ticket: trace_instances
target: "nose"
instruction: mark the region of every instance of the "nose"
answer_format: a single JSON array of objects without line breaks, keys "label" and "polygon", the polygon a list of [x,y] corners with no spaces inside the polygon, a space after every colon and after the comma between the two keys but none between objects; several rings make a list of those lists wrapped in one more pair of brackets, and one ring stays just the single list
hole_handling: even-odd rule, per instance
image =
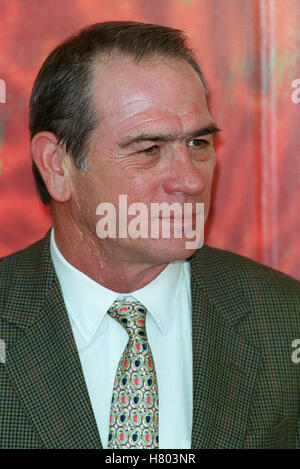
[{"label": "nose", "polygon": [[204,192],[207,186],[207,182],[208,175],[207,168],[205,164],[200,165],[191,158],[187,150],[179,150],[181,151],[174,152],[172,156],[170,165],[166,176],[163,181],[163,186],[166,193],[182,192],[191,195],[198,195]]}]

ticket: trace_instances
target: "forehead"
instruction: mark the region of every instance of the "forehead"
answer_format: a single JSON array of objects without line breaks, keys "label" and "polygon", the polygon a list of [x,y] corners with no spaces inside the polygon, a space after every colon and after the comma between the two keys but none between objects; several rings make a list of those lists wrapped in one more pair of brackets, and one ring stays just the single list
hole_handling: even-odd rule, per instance
[{"label": "forehead", "polygon": [[143,126],[151,127],[156,124],[169,126],[182,127],[189,122],[191,126],[205,124],[211,119],[207,107],[205,90],[199,77],[192,67],[182,59],[176,59],[154,58],[137,64],[128,58],[120,57],[111,59],[106,62],[102,61],[96,64],[93,82],[93,102],[96,113],[99,115],[102,126],[115,126],[121,131],[129,130]]}]

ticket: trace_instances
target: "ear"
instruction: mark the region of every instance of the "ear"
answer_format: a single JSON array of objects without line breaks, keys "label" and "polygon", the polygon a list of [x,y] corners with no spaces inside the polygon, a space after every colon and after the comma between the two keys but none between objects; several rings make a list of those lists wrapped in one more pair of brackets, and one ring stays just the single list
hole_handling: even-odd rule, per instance
[{"label": "ear", "polygon": [[69,156],[58,142],[57,138],[53,133],[44,131],[36,134],[31,141],[31,155],[39,171],[51,197],[58,202],[67,202],[71,197],[72,192],[71,189],[71,161]]}]

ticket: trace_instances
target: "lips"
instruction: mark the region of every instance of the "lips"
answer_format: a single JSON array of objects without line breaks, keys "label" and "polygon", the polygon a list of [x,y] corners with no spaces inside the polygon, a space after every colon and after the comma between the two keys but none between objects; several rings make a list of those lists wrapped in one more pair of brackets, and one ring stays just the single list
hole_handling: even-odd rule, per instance
[{"label": "lips", "polygon": [[191,215],[193,216],[169,217],[171,218],[167,217],[162,218],[159,220],[162,225],[165,223],[174,224],[174,225],[178,224],[187,225],[195,224],[196,220],[196,215]]},{"label": "lips", "polygon": [[201,215],[201,212],[196,210],[194,210],[190,213],[191,212],[185,213],[184,212],[178,216],[174,216],[174,213],[168,214],[168,216],[163,216],[161,213],[157,219],[160,221],[175,221],[175,222],[179,221],[183,222],[184,221],[195,220],[196,217]]}]

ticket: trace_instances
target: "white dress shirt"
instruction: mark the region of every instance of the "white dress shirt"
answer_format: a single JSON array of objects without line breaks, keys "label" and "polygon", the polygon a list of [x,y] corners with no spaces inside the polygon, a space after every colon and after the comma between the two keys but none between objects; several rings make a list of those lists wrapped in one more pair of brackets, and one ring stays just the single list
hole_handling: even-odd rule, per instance
[{"label": "white dress shirt", "polygon": [[116,299],[137,299],[147,308],[146,325],[148,340],[152,351],[157,375],[159,395],[159,448],[172,449],[191,449],[191,440],[193,403],[192,388],[192,347],[190,269],[188,260],[170,263],[156,278],[144,287],[129,294],[121,294],[103,287],[70,264],[62,255],[56,245],[52,229],[50,247],[51,255],[59,281],[79,355],[86,384],[103,448],[107,448],[111,399],[114,379],[118,364],[128,340],[128,335],[121,325],[106,313],[109,308]]}]

